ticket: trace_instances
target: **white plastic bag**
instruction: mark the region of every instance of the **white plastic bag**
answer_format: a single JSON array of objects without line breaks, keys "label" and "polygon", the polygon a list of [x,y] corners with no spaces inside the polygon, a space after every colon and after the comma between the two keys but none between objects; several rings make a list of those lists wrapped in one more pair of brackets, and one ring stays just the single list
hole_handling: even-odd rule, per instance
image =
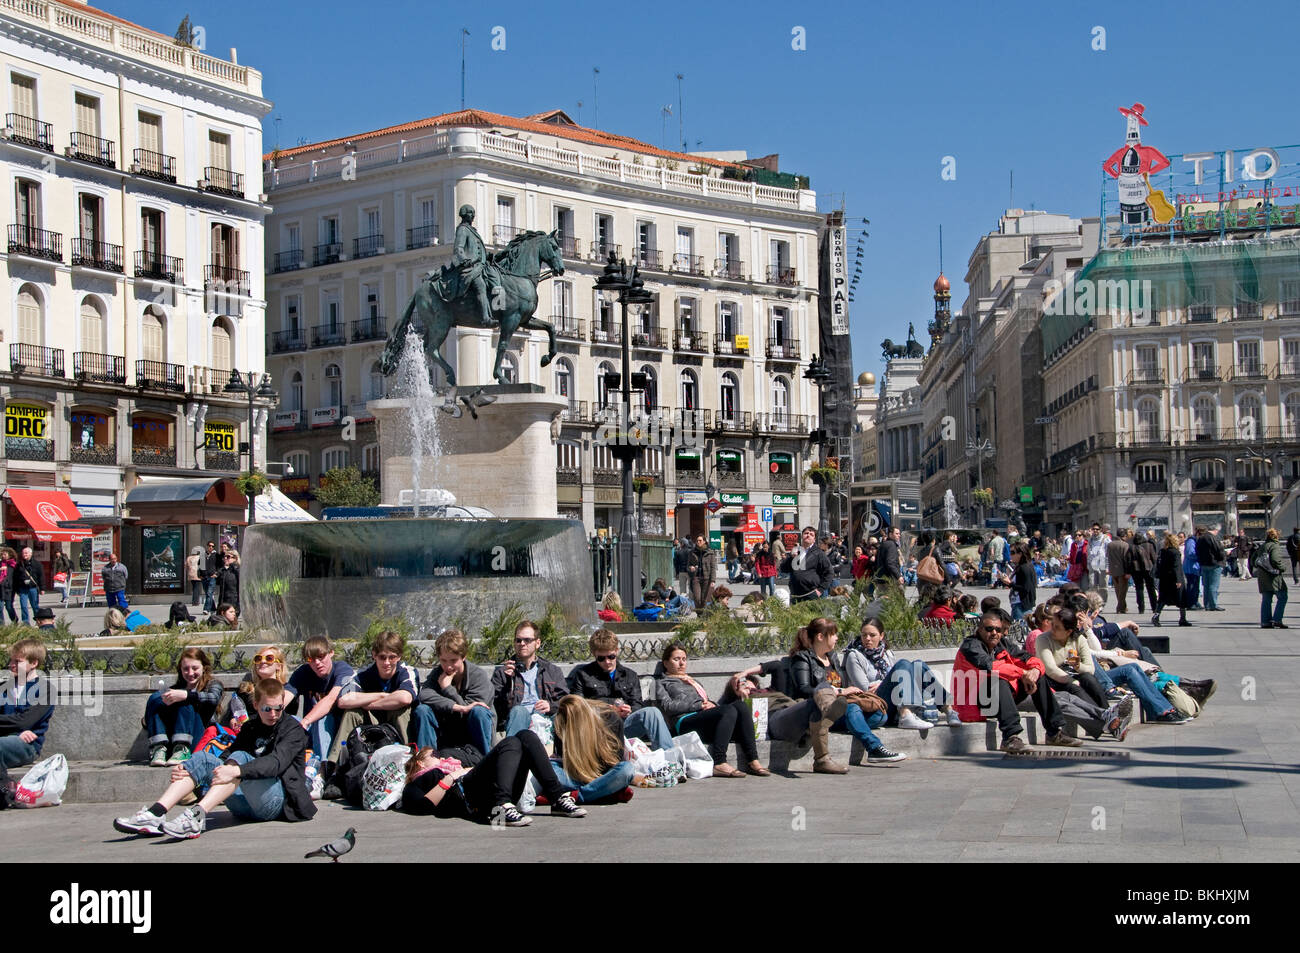
[{"label": "white plastic bag", "polygon": [[63,754],[56,754],[37,763],[24,775],[15,793],[15,804],[28,807],[58,806],[61,802],[61,798],[67,786],[69,775],[66,759]]},{"label": "white plastic bag", "polygon": [[554,744],[553,725],[551,718],[545,715],[534,712],[531,716],[529,728],[540,739],[548,754],[552,753]]},{"label": "white plastic bag", "polygon": [[636,775],[650,775],[664,767],[669,763],[666,753],[660,750],[651,750],[643,740],[635,738],[630,738],[624,740],[625,754],[625,759],[633,764]]},{"label": "white plastic bag", "polygon": [[773,589],[773,594],[783,605],[790,606],[790,591],[788,587],[782,586],[775,586]]},{"label": "white plastic bag", "polygon": [[387,810],[400,800],[405,786],[405,767],[411,756],[410,748],[405,745],[392,744],[380,748],[372,754],[363,776],[363,805],[366,810],[377,811]]},{"label": "white plastic bag", "polygon": [[[690,732],[673,738],[674,746],[673,751],[676,755],[675,760],[682,765],[689,779],[700,779],[712,777],[713,771],[713,760],[708,750],[696,732]],[[670,752],[669,758],[674,757]]]}]

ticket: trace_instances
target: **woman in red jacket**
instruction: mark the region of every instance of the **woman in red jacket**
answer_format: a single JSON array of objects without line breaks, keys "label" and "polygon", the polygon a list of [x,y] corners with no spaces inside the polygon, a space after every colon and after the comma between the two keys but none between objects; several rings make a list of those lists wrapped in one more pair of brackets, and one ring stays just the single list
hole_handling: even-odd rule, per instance
[{"label": "woman in red jacket", "polygon": [[774,583],[777,572],[777,564],[772,554],[768,543],[763,542],[755,545],[753,552],[755,564],[755,574],[759,594],[769,598],[774,595]]},{"label": "woman in red jacket", "polygon": [[957,595],[956,591],[947,586],[940,586],[934,594],[931,605],[921,617],[921,621],[933,621],[948,627],[957,617],[955,606]]},{"label": "woman in red jacket", "polygon": [[854,580],[860,580],[871,571],[870,560],[864,551],[861,545],[855,547],[851,570]]}]

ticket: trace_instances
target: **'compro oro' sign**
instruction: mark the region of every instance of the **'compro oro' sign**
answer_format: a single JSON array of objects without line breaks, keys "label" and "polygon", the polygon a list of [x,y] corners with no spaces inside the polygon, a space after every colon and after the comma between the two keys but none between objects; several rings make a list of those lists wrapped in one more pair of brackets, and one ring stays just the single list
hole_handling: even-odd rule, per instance
[{"label": "'compro oro' sign", "polygon": [[205,449],[215,451],[232,452],[236,450],[236,426],[222,421],[205,421]]},{"label": "'compro oro' sign", "polygon": [[42,440],[48,439],[47,423],[48,409],[42,406],[10,403],[5,408],[5,438],[28,438]]}]

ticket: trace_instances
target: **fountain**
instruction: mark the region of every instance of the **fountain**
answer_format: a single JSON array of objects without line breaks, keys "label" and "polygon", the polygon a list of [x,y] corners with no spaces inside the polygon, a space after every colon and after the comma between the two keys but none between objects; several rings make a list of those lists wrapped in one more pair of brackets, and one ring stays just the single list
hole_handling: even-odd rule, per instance
[{"label": "fountain", "polygon": [[945,529],[954,529],[958,527],[959,519],[958,509],[955,501],[955,497],[951,489],[945,491],[943,504],[944,508]]}]

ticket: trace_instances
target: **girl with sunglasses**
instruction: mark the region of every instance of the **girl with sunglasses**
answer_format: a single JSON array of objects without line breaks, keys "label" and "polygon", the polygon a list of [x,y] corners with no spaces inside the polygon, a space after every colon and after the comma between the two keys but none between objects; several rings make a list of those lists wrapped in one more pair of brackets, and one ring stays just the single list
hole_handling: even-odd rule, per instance
[{"label": "girl with sunglasses", "polygon": [[238,686],[230,705],[228,723],[233,728],[237,728],[250,718],[254,711],[253,697],[256,685],[264,679],[273,679],[285,685],[289,675],[283,651],[275,645],[267,645],[257,650],[253,658],[253,667],[244,677]]}]

